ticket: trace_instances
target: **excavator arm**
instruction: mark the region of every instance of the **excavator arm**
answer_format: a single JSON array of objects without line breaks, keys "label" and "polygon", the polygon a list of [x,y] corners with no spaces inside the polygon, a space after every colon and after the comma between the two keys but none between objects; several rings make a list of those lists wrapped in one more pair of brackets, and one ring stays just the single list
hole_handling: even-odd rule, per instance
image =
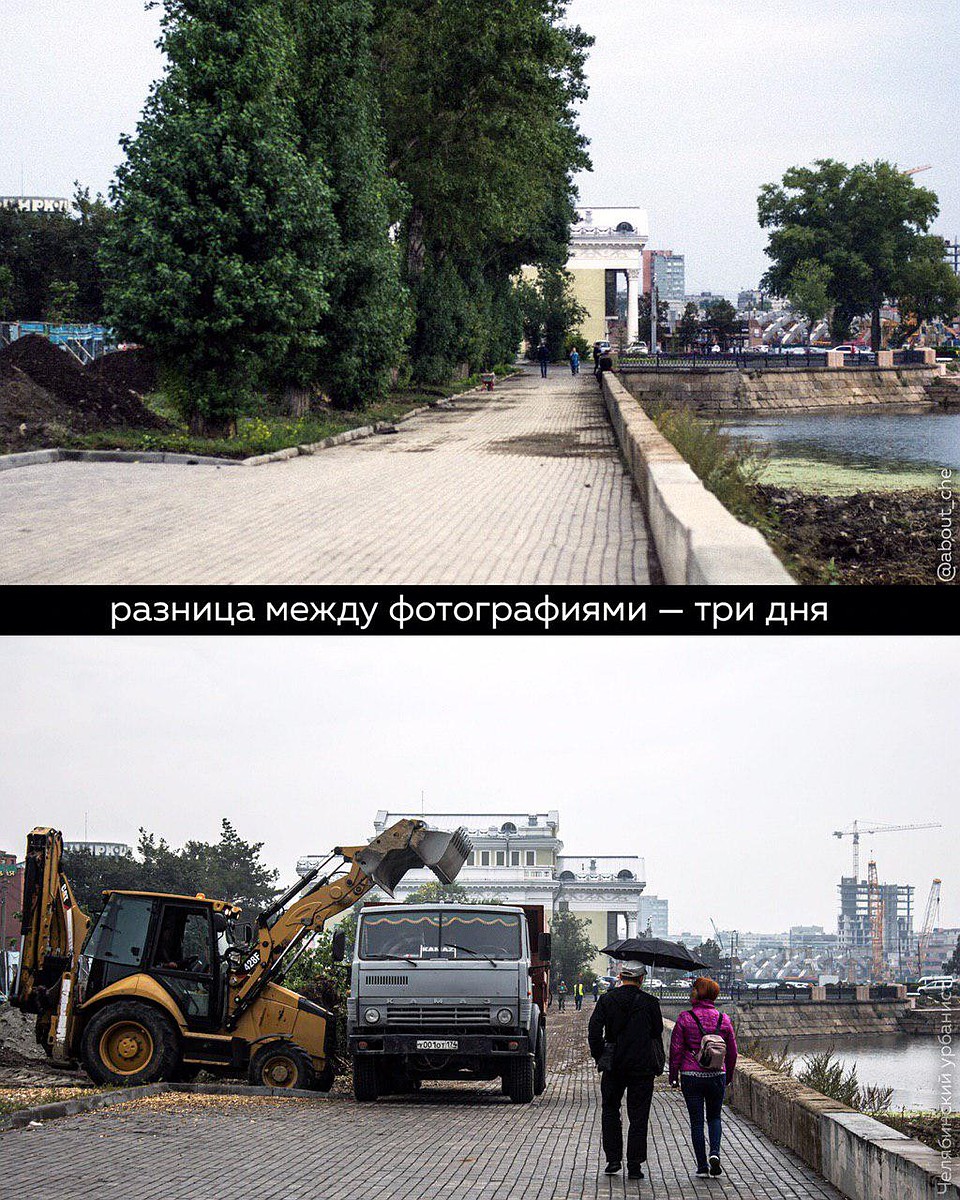
[{"label": "excavator arm", "polygon": [[452,883],[473,847],[463,827],[454,832],[432,829],[422,820],[401,819],[363,846],[336,847],[330,858],[340,860],[333,872],[322,876],[318,867],[296,884],[258,917],[258,942],[244,961],[242,973],[234,976],[227,1025],[231,1028],[270,981],[283,975],[331,918],[351,907],[376,885],[392,897],[397,884],[410,869],[427,867],[444,883]]},{"label": "excavator arm", "polygon": [[38,826],[28,837],[25,865],[22,914],[20,966],[10,1003],[23,1011],[38,1014],[38,1041],[44,1042],[55,1061],[70,1059],[75,1008],[78,958],[89,928],[89,918],[78,906],[71,887],[61,868],[63,846],[60,831]]}]

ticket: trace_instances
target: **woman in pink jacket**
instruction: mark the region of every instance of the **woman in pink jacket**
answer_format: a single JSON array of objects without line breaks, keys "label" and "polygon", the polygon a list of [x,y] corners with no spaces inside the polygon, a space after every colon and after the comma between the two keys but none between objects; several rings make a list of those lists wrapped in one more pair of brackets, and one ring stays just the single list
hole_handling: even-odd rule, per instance
[{"label": "woman in pink jacket", "polygon": [[[733,1077],[737,1056],[736,1038],[731,1020],[714,1006],[720,990],[716,981],[701,976],[693,984],[690,995],[692,1009],[680,1014],[672,1031],[669,1064],[669,1080],[672,1087],[680,1087],[689,1111],[692,1141],[697,1163],[696,1176],[718,1176],[722,1174],[720,1159],[721,1117],[725,1089]],[[709,1158],[705,1144],[704,1114],[709,1138]]]}]

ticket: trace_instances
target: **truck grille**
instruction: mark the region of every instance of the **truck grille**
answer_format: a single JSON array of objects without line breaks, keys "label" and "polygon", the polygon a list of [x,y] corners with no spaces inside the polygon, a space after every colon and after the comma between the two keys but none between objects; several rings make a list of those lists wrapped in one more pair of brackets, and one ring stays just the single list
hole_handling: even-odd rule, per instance
[{"label": "truck grille", "polygon": [[454,1026],[459,1027],[491,1025],[490,1010],[485,1006],[432,1005],[428,1006],[412,1005],[403,1006],[391,1006],[387,1011],[387,1025],[392,1026]]},{"label": "truck grille", "polygon": [[406,975],[368,975],[364,977],[363,982],[368,985],[381,986],[407,986],[410,978]]}]

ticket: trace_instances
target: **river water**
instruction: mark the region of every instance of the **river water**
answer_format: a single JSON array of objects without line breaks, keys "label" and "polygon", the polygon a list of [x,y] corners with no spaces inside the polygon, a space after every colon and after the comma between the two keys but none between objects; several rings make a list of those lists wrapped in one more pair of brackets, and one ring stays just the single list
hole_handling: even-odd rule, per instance
[{"label": "river water", "polygon": [[[938,1077],[946,1069],[955,1086],[960,1080],[950,1066],[952,1059],[942,1060],[940,1045],[935,1037],[885,1034],[881,1035],[835,1039],[808,1037],[799,1038],[790,1043],[789,1051],[800,1059],[818,1051],[832,1050],[847,1068],[855,1065],[859,1083],[895,1087],[890,1109],[937,1109],[941,1102],[941,1089]],[[952,1109],[960,1109],[960,1096],[953,1086]],[[781,1049],[782,1041],[771,1040],[768,1045]],[[802,1067],[799,1062],[794,1071],[795,1075]]]},{"label": "river water", "polygon": [[724,420],[724,431],[765,448],[769,457],[761,482],[780,486],[835,493],[939,486],[940,468],[951,468],[960,479],[960,411],[932,406],[923,410],[834,409],[827,412],[781,412],[757,413]]}]

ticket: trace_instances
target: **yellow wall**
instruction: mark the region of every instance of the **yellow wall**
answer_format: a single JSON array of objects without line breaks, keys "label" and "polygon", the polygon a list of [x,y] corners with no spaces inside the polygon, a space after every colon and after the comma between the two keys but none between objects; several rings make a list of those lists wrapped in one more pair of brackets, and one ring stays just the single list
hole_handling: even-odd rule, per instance
[{"label": "yellow wall", "polygon": [[[599,949],[607,944],[607,913],[595,911],[579,911],[571,908],[572,915],[581,920],[588,920],[590,924],[587,932],[591,943]],[[597,974],[606,974],[608,962],[607,956],[598,954],[590,965]]]},{"label": "yellow wall", "polygon": [[607,338],[607,328],[605,318],[606,299],[605,288],[605,269],[601,266],[593,269],[576,269],[571,271],[573,292],[577,300],[587,311],[588,315],[581,324],[579,331],[589,344]]}]

